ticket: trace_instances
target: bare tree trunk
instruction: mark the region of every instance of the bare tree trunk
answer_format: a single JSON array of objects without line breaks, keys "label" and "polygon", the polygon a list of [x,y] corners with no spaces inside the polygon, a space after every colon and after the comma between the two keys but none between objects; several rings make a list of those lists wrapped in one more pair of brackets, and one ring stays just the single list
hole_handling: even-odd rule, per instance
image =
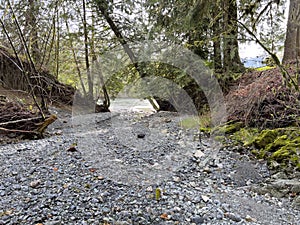
[{"label": "bare tree trunk", "polygon": [[290,0],[289,13],[287,25],[286,37],[284,46],[284,50],[283,63],[287,63],[287,62],[296,60],[300,55],[300,0]]},{"label": "bare tree trunk", "polygon": [[57,7],[56,8],[56,25],[54,24],[55,29],[56,27],[56,34],[55,51],[55,68],[56,66],[55,72],[57,79],[59,75],[59,57],[60,41],[60,32],[59,15],[59,11]]},{"label": "bare tree trunk", "polygon": [[85,54],[85,59],[87,75],[88,85],[88,98],[93,100],[93,81],[90,69],[89,57],[88,40],[88,33],[86,17],[86,4],[85,0],[82,0],[83,8],[83,20],[84,36]]},{"label": "bare tree trunk", "polygon": [[47,103],[45,99],[47,95],[45,95],[43,87],[42,88],[41,78],[37,70],[31,54],[25,39],[24,35],[20,27],[20,25],[9,0],[7,2],[10,9],[13,15],[14,21],[16,25],[21,42],[25,50],[25,54],[29,63],[31,72],[31,74],[34,74],[34,78],[36,81],[38,85],[37,84],[34,88],[30,80],[30,75],[26,74],[27,77],[28,75],[28,83],[34,92],[36,87],[38,89],[37,93],[38,93],[41,99],[41,105],[38,104],[36,100],[35,95],[33,95],[33,97],[38,108],[43,118],[45,118],[44,112],[42,111],[46,111],[48,110]]},{"label": "bare tree trunk", "polygon": [[213,30],[213,55],[214,67],[215,71],[219,72],[222,70],[222,66],[221,47],[221,36],[220,38],[221,33],[220,20],[219,15],[220,7],[218,2],[215,2],[213,6],[213,7],[217,10],[213,11],[213,18],[215,22],[214,23],[212,28]]},{"label": "bare tree trunk", "polygon": [[[103,104],[99,105],[96,104],[95,112],[109,112],[110,103],[110,99],[106,85],[104,82],[104,80],[102,75],[100,72],[100,65],[98,65],[97,60],[95,48],[95,25],[94,27],[95,23],[94,11],[92,11],[92,31],[90,43],[92,58],[93,65],[97,65],[98,67],[96,68],[99,75],[99,83],[100,83],[103,94],[104,100],[103,99]],[[99,97],[100,96],[97,96],[97,100]],[[100,92],[98,89],[98,93]]]},{"label": "bare tree trunk", "polygon": [[[71,36],[70,37],[69,39],[70,43],[71,49],[75,64],[76,64],[76,69],[78,74],[79,80],[84,96],[87,96],[87,94],[83,81],[81,72],[78,59],[77,57]],[[69,25],[66,17],[65,22],[65,23],[68,34],[70,34],[70,30]]]},{"label": "bare tree trunk", "polygon": [[40,113],[43,119],[45,119],[45,116],[42,108],[39,104],[37,100],[37,98],[34,91],[34,88],[31,82],[30,81],[29,77],[26,73],[24,69],[24,67],[22,61],[21,61],[14,45],[5,27],[3,20],[0,17],[0,22],[2,26],[4,32],[14,52],[16,58],[18,62],[18,68],[20,68],[21,72],[29,86],[31,90],[30,93],[35,104],[39,110]]},{"label": "bare tree trunk", "polygon": [[38,42],[39,38],[38,40],[37,21],[36,16],[38,13],[37,8],[37,4],[36,0],[29,0],[29,15],[27,23],[29,26],[30,32],[29,47],[31,56],[32,54],[33,61],[37,64],[41,63],[40,62],[40,50]]},{"label": "bare tree trunk", "polygon": [[223,65],[226,72],[232,71],[235,72],[240,72],[244,70],[244,67],[241,61],[239,56],[238,37],[237,13],[237,5],[236,0],[224,0],[224,24],[223,28],[225,35],[223,39],[223,56],[224,58]]}]

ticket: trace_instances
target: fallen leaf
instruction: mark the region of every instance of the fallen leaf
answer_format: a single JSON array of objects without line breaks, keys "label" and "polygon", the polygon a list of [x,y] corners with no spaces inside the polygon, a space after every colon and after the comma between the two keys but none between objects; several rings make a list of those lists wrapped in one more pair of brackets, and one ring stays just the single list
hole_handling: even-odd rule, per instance
[{"label": "fallen leaf", "polygon": [[69,152],[76,152],[77,150],[75,145],[70,146],[67,150]]},{"label": "fallen leaf", "polygon": [[55,167],[53,169],[55,172],[59,170],[57,169],[59,168]]},{"label": "fallen leaf", "polygon": [[11,215],[13,213],[13,209],[9,209],[11,210],[7,210],[3,213],[6,215]]},{"label": "fallen leaf", "polygon": [[96,170],[96,168],[89,168],[90,173],[91,172],[95,172]]},{"label": "fallen leaf", "polygon": [[164,213],[160,215],[160,218],[167,220],[169,219],[169,218],[168,214]]}]

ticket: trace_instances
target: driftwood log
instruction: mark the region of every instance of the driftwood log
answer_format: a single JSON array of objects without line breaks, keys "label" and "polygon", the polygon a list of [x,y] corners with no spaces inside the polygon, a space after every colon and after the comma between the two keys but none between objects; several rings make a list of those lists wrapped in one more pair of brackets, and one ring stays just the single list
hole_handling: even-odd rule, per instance
[{"label": "driftwood log", "polygon": [[0,135],[14,134],[14,136],[20,136],[26,138],[39,138],[43,137],[44,132],[47,127],[57,119],[56,115],[48,115],[44,117],[37,112],[32,111],[28,109],[28,106],[23,105],[20,103],[15,102],[11,102],[4,98],[0,102]]},{"label": "driftwood log", "polygon": [[[57,116],[53,114],[44,119],[41,117],[37,117],[12,121],[1,123],[0,124],[0,134],[3,133],[1,134],[13,133],[17,135],[23,135],[23,137],[30,138],[39,138],[43,137],[44,132],[48,126],[54,122],[57,118]],[[5,128],[7,127],[16,127],[14,128]]]}]

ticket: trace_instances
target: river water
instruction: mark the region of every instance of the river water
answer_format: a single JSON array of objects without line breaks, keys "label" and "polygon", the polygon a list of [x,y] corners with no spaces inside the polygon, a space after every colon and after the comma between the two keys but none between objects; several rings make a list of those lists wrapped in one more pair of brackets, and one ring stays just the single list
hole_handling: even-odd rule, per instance
[{"label": "river water", "polygon": [[111,102],[110,110],[113,112],[134,111],[132,112],[146,112],[150,113],[151,112],[155,112],[154,108],[152,106],[148,100],[132,98],[117,98]]}]

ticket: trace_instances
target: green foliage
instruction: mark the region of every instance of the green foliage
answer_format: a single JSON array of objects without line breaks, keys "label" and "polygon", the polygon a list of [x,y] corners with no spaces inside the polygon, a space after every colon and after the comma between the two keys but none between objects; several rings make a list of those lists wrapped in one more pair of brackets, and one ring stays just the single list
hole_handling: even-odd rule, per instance
[{"label": "green foliage", "polygon": [[126,95],[132,96],[136,94],[133,94],[139,90],[135,90],[135,89],[139,89],[133,84],[139,79],[139,75],[136,70],[134,66],[132,64],[118,71],[108,78],[105,84],[112,98],[113,98],[117,97],[119,93],[123,92],[123,94],[128,94]]},{"label": "green foliage", "polygon": [[[146,39],[153,39],[183,45],[204,59],[207,67],[214,68],[214,44],[219,41],[220,47],[224,49],[226,39],[238,38],[231,34],[236,28],[233,19],[225,30],[223,23],[228,13],[224,8],[224,2],[219,0],[214,1],[194,0],[182,1],[178,0],[170,1],[154,0],[148,1],[141,0],[129,1],[115,1],[93,0],[87,2],[87,23],[89,59],[91,63],[98,57],[109,51],[119,44],[117,39],[94,5],[99,4],[105,8],[129,43],[133,41],[142,41]],[[80,79],[85,87],[87,84],[84,46],[86,42],[83,37],[84,29],[82,20],[83,10],[81,1],[69,0],[65,1],[34,1],[35,6],[30,8],[28,1],[15,1],[13,6],[26,38],[30,41],[38,43],[44,61],[40,67],[48,69],[51,73],[57,75],[60,81],[80,88]],[[278,29],[278,25],[282,19],[282,6],[274,4],[267,5],[270,1],[260,1],[240,0],[238,9],[242,20],[247,20],[247,25],[257,28],[257,33],[261,32],[260,37],[271,49],[278,49],[278,44],[283,38],[283,29]],[[142,94],[147,92],[135,83],[139,76],[133,66],[128,66],[118,71],[113,71],[108,77],[104,77],[109,92],[114,98],[121,91]],[[145,65],[143,69],[147,75],[160,77],[168,79],[176,84],[182,89],[194,91],[199,96],[192,79],[183,71],[163,63],[153,62]],[[0,7],[3,12],[3,18],[12,39],[18,51],[23,51],[24,47],[20,41],[15,25],[12,21],[12,14],[5,5]],[[36,23],[35,30],[38,36],[37,40],[30,39],[31,32],[28,25],[30,10],[34,11]],[[236,74],[228,73],[226,78],[222,73],[219,77],[222,88],[236,78]],[[228,55],[230,63],[236,58],[237,47],[232,45]],[[99,93],[103,84],[99,81],[95,87],[94,93]],[[3,34],[1,34],[1,44],[8,46],[9,44]],[[263,29],[258,29],[262,21],[266,21],[269,26]],[[70,29],[65,28],[69,23]],[[75,58],[73,54],[73,48],[75,52]],[[115,67],[112,62],[111,68]],[[229,1],[233,3],[237,1]]]},{"label": "green foliage", "polygon": [[158,0],[147,2],[146,7],[147,10],[151,19],[151,23],[155,28],[151,38],[161,37],[161,33],[169,42],[179,44],[184,44],[185,46],[204,59],[207,59],[209,50],[210,41],[209,32],[207,32],[209,22],[209,18],[202,15],[201,11],[206,12],[205,8],[210,5],[207,1],[198,1],[196,2],[191,0],[185,1],[181,1],[177,0],[173,1],[167,1]]},{"label": "green foliage", "polygon": [[[146,86],[143,82],[139,82],[139,75],[133,65],[130,65],[124,68],[110,76],[106,83],[108,89],[111,95],[114,97],[116,96],[122,91],[133,96],[139,97],[143,98],[147,96],[150,91],[157,90],[157,96],[164,98],[170,97],[170,92],[176,91],[170,89],[170,86],[166,87],[166,83],[155,82],[155,77],[165,78],[170,81],[172,81],[173,85],[177,84],[181,88],[188,86],[192,79],[183,71],[170,65],[165,64],[160,62],[152,62],[148,63],[144,63],[142,68],[147,77],[151,77],[151,86],[150,84]],[[147,90],[151,87],[153,90]]]}]

